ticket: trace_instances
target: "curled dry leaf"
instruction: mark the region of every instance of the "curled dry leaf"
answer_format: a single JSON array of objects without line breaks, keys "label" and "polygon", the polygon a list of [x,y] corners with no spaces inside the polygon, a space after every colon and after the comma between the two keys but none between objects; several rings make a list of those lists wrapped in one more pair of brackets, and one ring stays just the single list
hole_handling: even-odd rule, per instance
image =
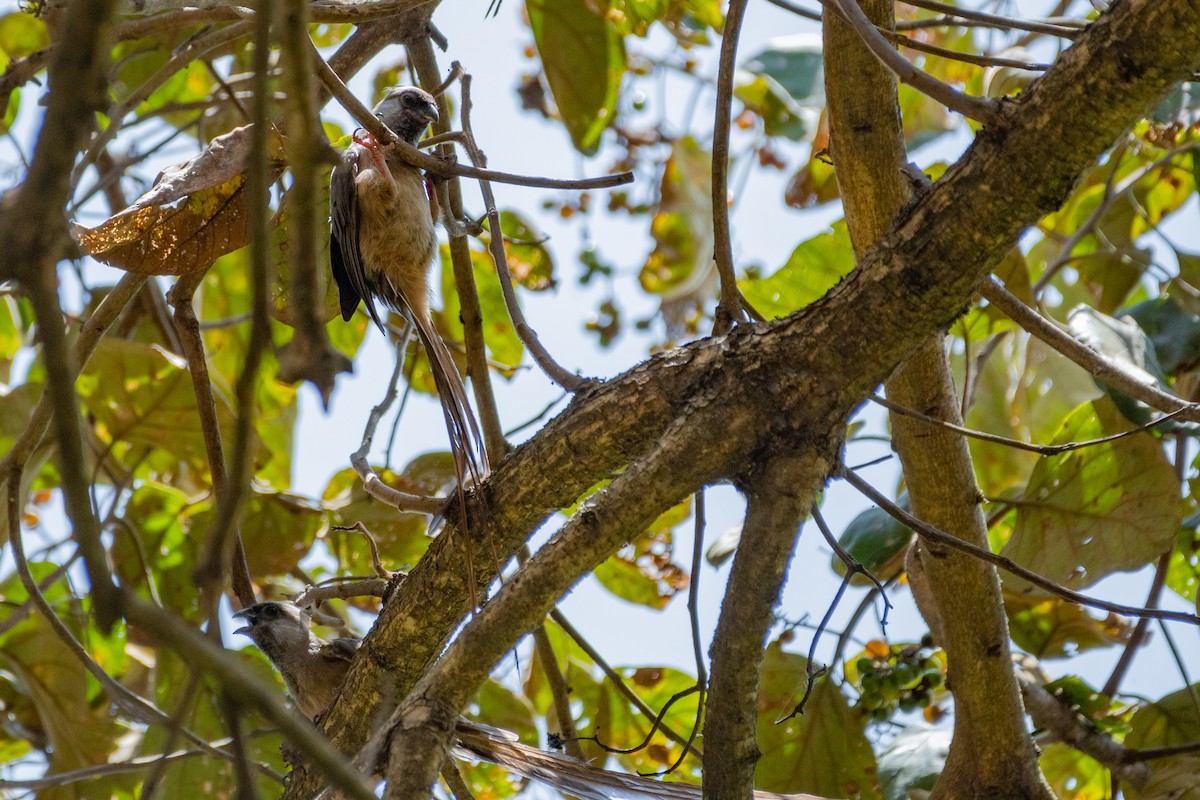
[{"label": "curled dry leaf", "polygon": [[[73,224],[72,233],[86,252],[106,264],[135,273],[179,276],[205,268],[220,256],[238,249],[247,243],[245,182],[244,167],[249,145],[249,125],[215,138],[198,156],[162,171],[151,189],[126,209],[93,229]],[[279,148],[276,140],[271,147]]]}]

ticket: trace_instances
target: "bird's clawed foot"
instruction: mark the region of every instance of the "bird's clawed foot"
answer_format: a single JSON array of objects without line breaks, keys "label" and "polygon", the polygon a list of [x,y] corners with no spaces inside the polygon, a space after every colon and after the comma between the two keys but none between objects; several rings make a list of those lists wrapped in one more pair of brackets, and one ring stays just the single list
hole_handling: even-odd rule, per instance
[{"label": "bird's clawed foot", "polygon": [[352,136],[352,140],[357,144],[365,148],[370,154],[378,170],[385,175],[390,173],[385,164],[384,157],[387,152],[394,145],[381,143],[373,134],[360,128]]}]

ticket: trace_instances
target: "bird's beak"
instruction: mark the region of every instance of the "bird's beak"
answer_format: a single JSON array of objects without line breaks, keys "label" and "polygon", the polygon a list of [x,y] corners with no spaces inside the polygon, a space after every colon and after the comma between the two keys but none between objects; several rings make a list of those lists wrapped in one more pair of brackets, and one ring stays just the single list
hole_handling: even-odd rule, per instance
[{"label": "bird's beak", "polygon": [[250,609],[242,609],[232,615],[234,619],[246,620],[248,624],[233,631],[234,634],[240,634],[249,636],[249,632],[253,626],[254,622],[252,618],[253,614]]},{"label": "bird's beak", "polygon": [[435,124],[440,118],[440,116],[436,105],[430,105],[426,107],[422,117],[426,124]]}]

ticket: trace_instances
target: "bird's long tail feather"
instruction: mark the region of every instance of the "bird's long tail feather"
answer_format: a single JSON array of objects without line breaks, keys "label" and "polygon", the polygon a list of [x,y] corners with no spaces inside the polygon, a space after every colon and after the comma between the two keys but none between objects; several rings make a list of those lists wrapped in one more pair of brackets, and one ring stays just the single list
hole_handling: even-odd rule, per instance
[{"label": "bird's long tail feather", "polygon": [[[480,759],[496,764],[510,771],[547,784],[568,795],[589,800],[701,800],[702,786],[609,771],[568,757],[523,745],[501,731],[461,719],[456,730],[455,755]],[[808,794],[785,795],[755,790],[753,800],[825,800],[817,796]]]}]

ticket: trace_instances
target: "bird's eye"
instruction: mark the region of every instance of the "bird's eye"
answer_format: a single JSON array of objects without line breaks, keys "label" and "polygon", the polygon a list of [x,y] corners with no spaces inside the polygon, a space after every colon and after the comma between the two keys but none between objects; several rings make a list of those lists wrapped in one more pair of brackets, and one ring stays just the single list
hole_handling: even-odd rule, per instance
[{"label": "bird's eye", "polygon": [[410,108],[414,106],[417,102],[417,97],[413,94],[406,94],[402,96],[402,101],[403,105]]},{"label": "bird's eye", "polygon": [[275,619],[279,617],[281,613],[281,610],[279,606],[275,604],[269,604],[264,607],[263,612],[263,617],[269,619]]}]

